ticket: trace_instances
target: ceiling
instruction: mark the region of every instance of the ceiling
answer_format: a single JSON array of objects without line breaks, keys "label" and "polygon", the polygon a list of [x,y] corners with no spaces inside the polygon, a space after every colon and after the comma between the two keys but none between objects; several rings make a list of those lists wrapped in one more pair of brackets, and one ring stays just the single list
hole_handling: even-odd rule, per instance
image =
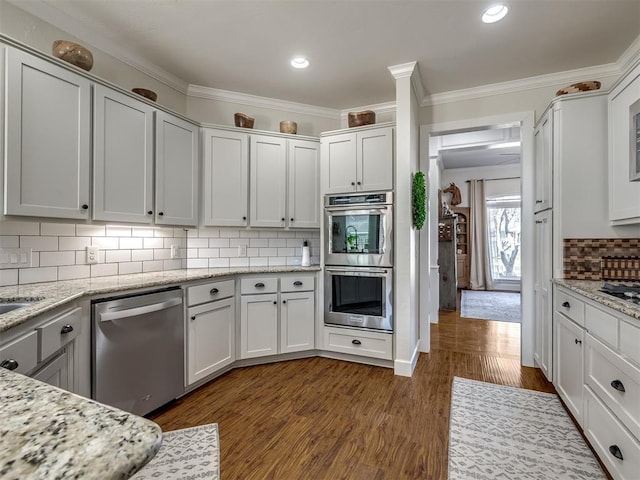
[{"label": "ceiling", "polygon": [[[481,12],[492,2],[481,0],[350,0],[119,0],[12,0],[17,7],[30,5],[31,13],[46,4],[131,53],[192,84],[337,109],[376,104],[395,100],[394,80],[386,67],[416,60],[427,95],[615,62],[640,34],[640,0],[509,0],[510,13],[503,22],[487,25],[480,21]],[[294,70],[288,63],[291,57],[300,54],[307,56],[312,64],[307,70]]]},{"label": "ceiling", "polygon": [[443,167],[443,169],[451,169],[477,167],[511,165],[520,165],[521,146],[517,145],[503,148],[489,148],[489,146],[460,148],[456,149],[442,150],[439,152]]}]

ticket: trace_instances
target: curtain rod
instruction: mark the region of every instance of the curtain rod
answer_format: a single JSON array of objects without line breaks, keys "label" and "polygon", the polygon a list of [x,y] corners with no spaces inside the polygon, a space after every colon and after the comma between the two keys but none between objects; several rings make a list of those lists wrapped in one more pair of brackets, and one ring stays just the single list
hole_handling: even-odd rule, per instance
[{"label": "curtain rod", "polygon": [[[508,180],[511,179],[519,179],[522,177],[505,177],[501,178],[496,178],[488,179],[484,179],[482,180],[489,181]],[[464,182],[469,183],[471,182],[471,180],[467,180]]]}]

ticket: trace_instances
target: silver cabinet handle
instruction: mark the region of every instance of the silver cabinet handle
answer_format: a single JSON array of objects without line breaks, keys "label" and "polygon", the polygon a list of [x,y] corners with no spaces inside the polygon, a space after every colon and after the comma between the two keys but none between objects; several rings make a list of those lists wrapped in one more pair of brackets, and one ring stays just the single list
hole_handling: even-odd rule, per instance
[{"label": "silver cabinet handle", "polygon": [[146,314],[169,308],[183,303],[182,298],[175,298],[163,302],[145,306],[113,312],[109,312],[99,313],[100,321],[110,321]]}]

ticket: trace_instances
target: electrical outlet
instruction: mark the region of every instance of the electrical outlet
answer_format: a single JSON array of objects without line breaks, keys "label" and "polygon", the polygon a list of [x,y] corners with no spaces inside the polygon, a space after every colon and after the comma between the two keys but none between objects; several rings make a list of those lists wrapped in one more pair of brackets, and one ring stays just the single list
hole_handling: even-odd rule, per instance
[{"label": "electrical outlet", "polygon": [[98,258],[99,250],[98,246],[87,246],[86,249],[86,263],[89,264],[97,264],[98,262]]},{"label": "electrical outlet", "polygon": [[180,253],[180,249],[178,245],[171,245],[171,251],[170,255],[171,259],[179,258]]},{"label": "electrical outlet", "polygon": [[241,257],[246,257],[247,255],[247,246],[245,245],[238,245],[238,256]]}]

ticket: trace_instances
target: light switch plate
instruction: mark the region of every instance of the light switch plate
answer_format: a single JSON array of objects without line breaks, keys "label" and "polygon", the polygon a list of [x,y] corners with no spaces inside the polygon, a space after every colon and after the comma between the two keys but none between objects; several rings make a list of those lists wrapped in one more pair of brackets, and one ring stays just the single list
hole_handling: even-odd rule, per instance
[{"label": "light switch plate", "polygon": [[171,245],[171,251],[170,255],[171,259],[179,258],[180,252],[180,247],[177,245]]},{"label": "light switch plate", "polygon": [[238,245],[238,256],[241,257],[246,257],[247,255],[247,246],[245,245]]},{"label": "light switch plate", "polygon": [[0,268],[12,268],[31,267],[32,249],[22,248],[0,248]]},{"label": "light switch plate", "polygon": [[89,264],[97,264],[98,262],[98,258],[99,250],[98,246],[87,246],[86,249],[86,263]]}]

